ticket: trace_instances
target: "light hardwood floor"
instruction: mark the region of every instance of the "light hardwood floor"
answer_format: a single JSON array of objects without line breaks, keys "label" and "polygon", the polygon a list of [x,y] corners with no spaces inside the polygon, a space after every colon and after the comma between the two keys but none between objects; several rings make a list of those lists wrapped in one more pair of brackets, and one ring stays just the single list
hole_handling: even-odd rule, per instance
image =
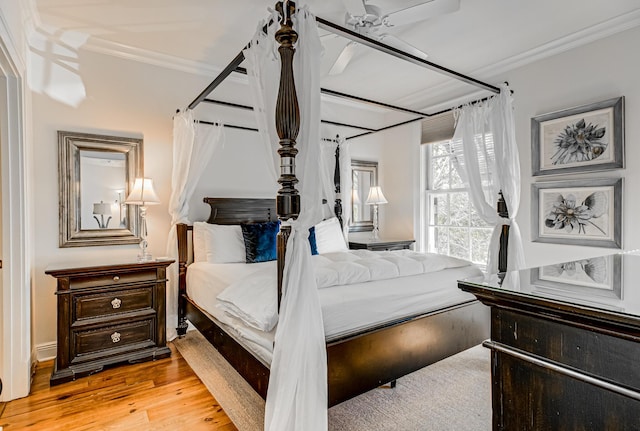
[{"label": "light hardwood floor", "polygon": [[203,429],[210,430],[231,431],[237,429],[173,345],[169,343],[172,353],[171,358],[106,369],[102,372],[67,383],[50,387],[49,380],[54,361],[48,361],[38,364],[29,396],[0,405],[0,426],[2,431],[25,430],[71,431],[90,430],[183,430],[194,431]]}]

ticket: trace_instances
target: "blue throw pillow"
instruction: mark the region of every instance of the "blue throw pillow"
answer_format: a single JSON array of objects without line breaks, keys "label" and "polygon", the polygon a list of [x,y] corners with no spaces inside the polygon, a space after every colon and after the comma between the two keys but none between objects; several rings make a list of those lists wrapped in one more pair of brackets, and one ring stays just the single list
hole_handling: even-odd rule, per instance
[{"label": "blue throw pillow", "polygon": [[312,226],[309,230],[309,234],[308,238],[311,250],[311,254],[313,255],[317,255],[319,254],[317,248],[315,233],[315,226]]},{"label": "blue throw pillow", "polygon": [[245,224],[241,224],[242,232],[245,244],[246,262],[253,263],[271,261],[277,259],[276,239],[279,229],[279,221],[272,222]]}]

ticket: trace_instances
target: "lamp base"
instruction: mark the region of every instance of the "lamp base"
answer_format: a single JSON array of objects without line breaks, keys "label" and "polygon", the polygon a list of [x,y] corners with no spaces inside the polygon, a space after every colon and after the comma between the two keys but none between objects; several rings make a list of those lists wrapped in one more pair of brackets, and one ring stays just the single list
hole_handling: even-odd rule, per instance
[{"label": "lamp base", "polygon": [[372,239],[376,241],[379,240],[379,234],[378,213],[378,204],[374,204],[373,228],[372,233]]},{"label": "lamp base", "polygon": [[139,245],[140,249],[137,259],[138,262],[148,262],[153,261],[153,257],[148,251],[148,242],[146,238],[147,233],[146,224],[146,211],[143,211],[142,209],[146,210],[147,209],[141,206],[141,212],[142,218],[141,229],[141,240]]}]

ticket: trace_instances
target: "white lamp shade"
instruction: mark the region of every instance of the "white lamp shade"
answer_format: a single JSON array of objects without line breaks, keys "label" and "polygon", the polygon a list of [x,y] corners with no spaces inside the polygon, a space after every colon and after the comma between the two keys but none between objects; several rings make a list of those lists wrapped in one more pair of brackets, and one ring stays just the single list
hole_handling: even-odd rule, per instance
[{"label": "white lamp shade", "polygon": [[383,194],[380,186],[374,186],[370,187],[368,196],[366,202],[367,205],[378,204],[384,204],[388,203],[388,202]]},{"label": "white lamp shade", "polygon": [[93,206],[93,214],[100,215],[111,215],[112,213],[111,209],[111,205],[108,203],[99,202],[101,203],[94,203]]},{"label": "white lamp shade", "polygon": [[160,201],[154,189],[152,179],[148,178],[136,178],[134,184],[133,188],[129,195],[125,201],[126,204],[141,205],[143,206],[148,205],[160,204]]}]

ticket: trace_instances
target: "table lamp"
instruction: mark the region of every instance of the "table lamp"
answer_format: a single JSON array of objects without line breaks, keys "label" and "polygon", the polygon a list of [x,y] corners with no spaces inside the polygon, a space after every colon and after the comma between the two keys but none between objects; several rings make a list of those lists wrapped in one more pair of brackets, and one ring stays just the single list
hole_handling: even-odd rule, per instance
[{"label": "table lamp", "polygon": [[146,211],[146,206],[158,204],[160,203],[159,199],[154,189],[152,179],[148,178],[136,178],[134,184],[133,188],[129,195],[124,202],[127,204],[134,205],[138,205],[140,210],[141,224],[141,232],[140,253],[138,256],[138,262],[147,262],[152,260],[152,256],[147,250],[148,243],[147,238]]},{"label": "table lamp", "polygon": [[[100,229],[107,229],[110,221],[112,217],[111,208],[110,204],[101,201],[98,203],[93,203],[93,217],[97,222]],[[105,216],[109,216],[108,217],[107,221],[104,220]],[[98,217],[96,216],[100,216],[100,220]]]},{"label": "table lamp", "polygon": [[374,205],[373,228],[372,234],[374,240],[379,240],[378,214],[378,205],[389,203],[386,199],[383,194],[380,186],[374,186],[369,188],[369,193],[367,199],[365,203],[368,205]]}]

